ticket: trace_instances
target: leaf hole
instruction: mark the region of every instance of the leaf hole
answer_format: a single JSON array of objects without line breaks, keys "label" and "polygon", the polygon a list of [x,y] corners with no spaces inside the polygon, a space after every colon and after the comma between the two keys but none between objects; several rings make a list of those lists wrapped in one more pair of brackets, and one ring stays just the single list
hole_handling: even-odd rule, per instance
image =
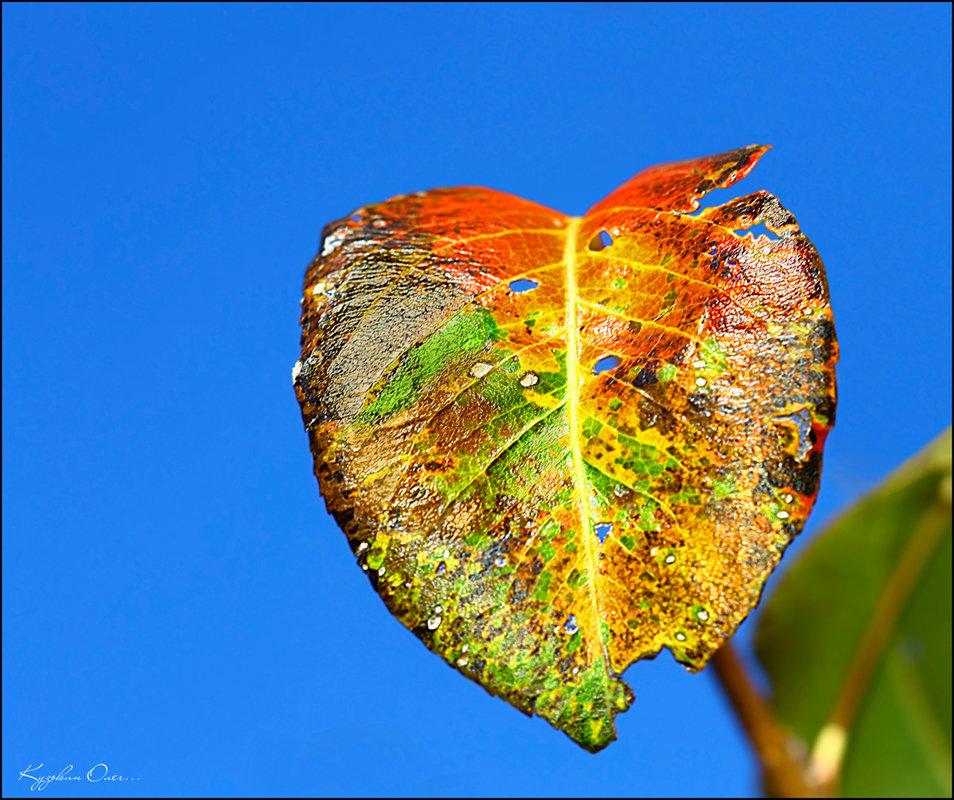
[{"label": "leaf hole", "polygon": [[510,282],[509,286],[510,290],[516,293],[523,293],[537,288],[540,284],[539,282],[527,279],[518,279]]},{"label": "leaf hole", "polygon": [[613,241],[612,236],[605,230],[601,230],[589,241],[588,248],[592,251],[600,251],[612,245]]},{"label": "leaf hole", "polygon": [[598,360],[593,368],[593,373],[597,375],[603,372],[616,368],[620,363],[620,359],[614,355],[608,355]]},{"label": "leaf hole", "polygon": [[814,444],[811,437],[813,425],[813,419],[811,413],[806,409],[802,409],[792,414],[775,416],[772,421],[777,425],[781,425],[786,433],[785,438],[792,439],[796,452],[796,458],[803,461],[808,455]]},{"label": "leaf hole", "polygon": [[600,543],[603,543],[612,529],[612,523],[600,523],[595,526],[596,535],[598,536]]}]

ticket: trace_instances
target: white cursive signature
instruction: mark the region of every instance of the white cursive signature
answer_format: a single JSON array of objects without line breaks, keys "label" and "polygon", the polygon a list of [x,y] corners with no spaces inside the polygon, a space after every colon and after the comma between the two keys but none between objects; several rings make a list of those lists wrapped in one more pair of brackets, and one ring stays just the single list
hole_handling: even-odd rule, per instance
[{"label": "white cursive signature", "polygon": [[[54,781],[82,781],[84,777],[70,774],[75,766],[71,764],[66,766],[57,774],[52,773],[44,775],[37,774],[43,767],[43,762],[35,767],[31,764],[25,769],[19,772],[18,782],[26,777],[34,782],[30,787],[30,791],[41,791]],[[110,774],[107,765],[103,763],[98,763],[89,769],[85,775],[85,780],[95,783],[103,781],[138,781],[139,777],[131,778],[116,773]]]}]

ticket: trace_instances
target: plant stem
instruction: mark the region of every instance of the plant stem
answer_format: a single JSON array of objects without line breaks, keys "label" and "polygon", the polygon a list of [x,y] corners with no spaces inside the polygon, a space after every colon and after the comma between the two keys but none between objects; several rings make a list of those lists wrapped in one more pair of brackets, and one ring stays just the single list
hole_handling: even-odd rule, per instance
[{"label": "plant stem", "polygon": [[[829,794],[838,794],[840,777],[847,733],[851,729],[864,695],[869,689],[872,674],[892,638],[897,635],[898,620],[930,558],[942,537],[951,513],[950,501],[942,495],[935,499],[911,535],[896,563],[896,567],[886,583],[841,689],[833,710],[817,741],[812,754],[812,772]],[[832,740],[835,746],[827,746]]]},{"label": "plant stem", "polygon": [[730,643],[726,643],[713,655],[712,663],[719,680],[733,707],[763,766],[765,791],[775,797],[820,797],[818,789],[810,780],[806,764],[800,762],[790,751],[786,735],[778,724],[772,711],[764,699],[755,689],[741,661]]}]

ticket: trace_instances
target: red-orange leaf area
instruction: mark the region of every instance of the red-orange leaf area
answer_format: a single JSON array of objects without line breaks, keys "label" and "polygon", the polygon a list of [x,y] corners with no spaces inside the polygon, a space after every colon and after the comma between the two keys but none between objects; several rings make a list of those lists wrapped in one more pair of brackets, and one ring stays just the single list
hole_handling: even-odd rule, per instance
[{"label": "red-orange leaf area", "polygon": [[[816,501],[824,440],[834,421],[837,349],[824,267],[815,249],[777,198],[763,190],[697,213],[699,197],[744,178],[768,147],[752,147],[644,170],[578,219],[498,191],[467,187],[416,193],[365,207],[328,226],[304,281],[302,356],[293,373],[322,493],[372,584],[398,619],[449,664],[528,714],[538,713],[593,752],[615,739],[613,717],[632,703],[632,692],[618,677],[634,660],[653,657],[665,646],[688,668],[698,671],[757,603],[764,582]],[[745,233],[760,222],[773,236]]]}]

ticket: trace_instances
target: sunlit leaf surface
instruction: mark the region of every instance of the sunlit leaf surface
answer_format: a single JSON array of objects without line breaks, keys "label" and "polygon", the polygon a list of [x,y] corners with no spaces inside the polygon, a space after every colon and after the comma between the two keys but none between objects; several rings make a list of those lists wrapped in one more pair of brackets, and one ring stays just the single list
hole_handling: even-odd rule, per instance
[{"label": "sunlit leaf surface", "polygon": [[[395,615],[448,663],[528,714],[536,712],[592,751],[615,739],[613,716],[633,702],[631,690],[617,677],[631,663],[668,647],[683,664],[698,670],[757,603],[763,582],[801,527],[816,497],[823,444],[834,418],[836,346],[823,263],[776,197],[761,191],[695,214],[700,196],[744,177],[767,148],[756,145],[720,155],[646,169],[577,219],[516,197],[482,188],[439,189],[367,206],[328,226],[304,281],[302,353],[293,373],[323,495],[370,580]],[[772,235],[753,236],[744,230],[761,222]]]},{"label": "sunlit leaf surface", "polygon": [[951,795],[952,667],[951,433],[950,429],[820,534],[781,580],[760,617],[756,636],[757,654],[770,680],[777,716],[812,750],[814,775],[831,790],[853,797],[942,797]]}]

